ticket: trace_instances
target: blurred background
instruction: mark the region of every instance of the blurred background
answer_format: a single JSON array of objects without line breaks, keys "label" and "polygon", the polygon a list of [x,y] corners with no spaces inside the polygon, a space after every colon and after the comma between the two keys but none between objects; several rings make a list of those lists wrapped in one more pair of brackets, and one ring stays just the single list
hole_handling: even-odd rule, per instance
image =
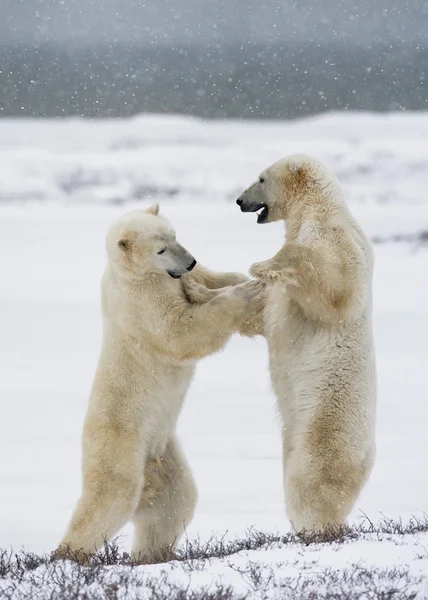
[{"label": "blurred background", "polygon": [[93,117],[120,117],[142,112],[180,113],[205,117],[287,119],[330,110],[360,110],[381,111],[426,109],[428,93],[428,4],[421,0],[285,0],[278,1],[248,0],[2,0],[0,7],[0,116],[49,117],[79,115]]}]

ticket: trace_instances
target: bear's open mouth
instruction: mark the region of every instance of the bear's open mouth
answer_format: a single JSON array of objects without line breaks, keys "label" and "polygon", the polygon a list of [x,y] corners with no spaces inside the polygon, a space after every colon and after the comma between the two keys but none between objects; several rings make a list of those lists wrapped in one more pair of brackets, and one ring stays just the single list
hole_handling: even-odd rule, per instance
[{"label": "bear's open mouth", "polygon": [[258,223],[260,224],[265,222],[268,216],[269,212],[267,205],[263,205],[261,212],[258,213],[257,222]]},{"label": "bear's open mouth", "polygon": [[239,205],[242,212],[257,212],[258,214],[257,222],[262,223],[266,221],[268,217],[269,212],[269,208],[265,203],[246,201],[239,198],[236,203]]},{"label": "bear's open mouth", "polygon": [[176,271],[167,270],[168,273],[172,278],[177,279],[181,278],[181,275],[183,274],[179,273],[175,272]]}]

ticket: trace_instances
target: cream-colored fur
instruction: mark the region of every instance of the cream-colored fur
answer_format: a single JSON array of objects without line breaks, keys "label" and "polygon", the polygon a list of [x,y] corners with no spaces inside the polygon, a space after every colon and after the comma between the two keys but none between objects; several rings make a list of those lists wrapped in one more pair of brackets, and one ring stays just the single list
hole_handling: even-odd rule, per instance
[{"label": "cream-colored fur", "polygon": [[371,471],[375,450],[374,431],[375,427],[376,379],[372,326],[372,288],[373,254],[369,241],[346,206],[338,179],[323,165],[308,156],[296,155],[280,161],[263,172],[252,190],[247,191],[247,197],[259,197],[267,207],[266,221],[285,220],[287,228],[286,243],[272,259],[253,265],[251,274],[270,282],[265,311],[265,333],[269,348],[271,377],[283,423],[283,456],[285,492],[289,517],[296,531],[320,532],[343,525]]},{"label": "cream-colored fur", "polygon": [[[268,341],[271,377],[283,425],[283,460],[285,492],[288,514],[296,532],[333,533],[342,527],[371,471],[375,450],[374,438],[376,393],[375,359],[372,335],[372,284],[373,256],[370,243],[346,206],[338,180],[324,165],[307,156],[295,155],[279,161],[261,173],[259,180],[244,192],[237,202],[244,212],[263,210],[258,217],[260,223],[281,220],[286,222],[287,234],[285,244],[273,258],[252,266],[251,274],[267,283],[264,317],[264,334]],[[260,323],[255,321],[254,333],[260,333]],[[197,298],[202,301],[201,289]]]},{"label": "cream-colored fur", "polygon": [[257,282],[240,283],[248,279],[240,274],[216,274],[198,266],[187,277],[213,288],[228,286],[210,302],[200,305],[190,303],[185,294],[180,276],[194,267],[193,257],[175,241],[175,233],[164,220],[157,216],[158,210],[157,205],[148,211],[131,211],[112,224],[107,236],[108,263],[102,281],[103,342],[83,430],[83,489],[67,531],[55,554],[57,558],[71,556],[83,562],[130,519],[135,523],[133,558],[144,563],[169,559],[184,528],[192,518],[197,496],[194,480],[175,436],[176,423],[198,359],[222,349],[232,333],[240,329],[261,284]]}]

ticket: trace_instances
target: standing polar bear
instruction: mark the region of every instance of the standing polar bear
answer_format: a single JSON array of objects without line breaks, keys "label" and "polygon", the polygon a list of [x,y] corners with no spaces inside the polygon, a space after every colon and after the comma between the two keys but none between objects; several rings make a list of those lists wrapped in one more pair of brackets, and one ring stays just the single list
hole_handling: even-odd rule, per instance
[{"label": "standing polar bear", "polygon": [[268,341],[271,377],[283,423],[283,460],[285,493],[289,517],[297,532],[327,533],[342,528],[372,468],[375,451],[376,370],[372,330],[372,288],[373,256],[371,244],[346,206],[339,181],[323,164],[305,155],[294,155],[279,161],[265,170],[236,202],[243,212],[260,211],[257,221],[263,223],[285,220],[287,233],[285,243],[273,258],[252,266],[251,274],[269,283],[264,314],[264,333]]},{"label": "standing polar bear", "polygon": [[[119,218],[110,228],[106,240],[108,261],[102,282],[103,342],[83,430],[83,489],[67,531],[55,554],[56,558],[71,556],[82,563],[130,519],[136,524],[132,558],[143,563],[169,559],[184,528],[192,520],[197,494],[191,472],[176,439],[175,427],[197,360],[221,349],[233,333],[240,330],[251,315],[250,305],[257,307],[260,284],[236,273],[218,274],[196,266],[196,261],[176,240],[174,231],[158,214],[158,205],[146,211],[132,211]],[[191,304],[186,296],[180,276],[194,269],[190,277],[211,288],[226,288],[204,305]]]},{"label": "standing polar bear", "polygon": [[[253,265],[251,274],[267,283],[264,312],[250,314],[246,327],[247,335],[264,334],[268,342],[271,377],[282,421],[284,483],[288,515],[297,533],[335,535],[343,530],[346,520],[372,468],[375,450],[374,432],[375,426],[376,385],[375,360],[372,333],[372,284],[373,256],[370,243],[348,210],[338,180],[324,165],[305,155],[295,155],[281,160],[265,170],[237,201],[243,212],[260,212],[257,221],[263,223],[285,220],[287,232],[285,244],[272,259]],[[211,300],[216,292],[190,282],[186,291],[192,300],[201,303]]]}]

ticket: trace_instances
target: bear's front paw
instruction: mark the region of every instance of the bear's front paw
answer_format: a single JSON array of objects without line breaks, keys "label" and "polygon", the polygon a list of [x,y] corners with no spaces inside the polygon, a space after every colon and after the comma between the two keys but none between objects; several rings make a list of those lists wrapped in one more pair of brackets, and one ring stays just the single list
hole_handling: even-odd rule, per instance
[{"label": "bear's front paw", "polygon": [[262,294],[266,287],[264,283],[258,279],[254,280],[249,280],[245,283],[230,287],[227,293],[231,296],[229,297],[241,298],[248,302],[252,301]]},{"label": "bear's front paw", "polygon": [[250,273],[254,278],[270,281],[274,281],[280,279],[280,272],[274,269],[272,264],[269,260],[258,263],[256,263],[250,268]]},{"label": "bear's front paw", "polygon": [[251,275],[259,279],[266,281],[279,281],[293,285],[296,285],[296,277],[297,271],[292,267],[283,267],[281,268],[273,263],[273,262],[270,260],[254,264],[250,270]]},{"label": "bear's front paw", "polygon": [[213,298],[218,292],[211,290],[207,288],[203,285],[196,282],[188,278],[182,277],[182,284],[184,292],[188,300],[192,303],[203,304],[207,302]]},{"label": "bear's front paw", "polygon": [[252,276],[258,279],[265,277],[266,272],[269,271],[268,261],[264,261],[262,262],[256,263],[252,265],[249,271]]}]

